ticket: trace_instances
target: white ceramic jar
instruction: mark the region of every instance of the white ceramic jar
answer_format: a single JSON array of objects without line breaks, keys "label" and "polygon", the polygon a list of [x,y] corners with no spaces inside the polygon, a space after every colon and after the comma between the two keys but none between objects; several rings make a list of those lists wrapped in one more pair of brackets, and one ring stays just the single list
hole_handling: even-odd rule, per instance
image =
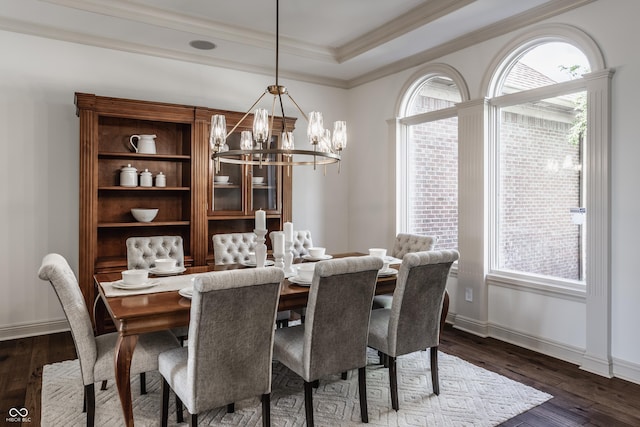
[{"label": "white ceramic jar", "polygon": [[164,172],[159,172],[156,176],[155,180],[156,179],[155,183],[156,187],[166,187],[166,176],[162,173]]},{"label": "white ceramic jar", "polygon": [[120,186],[127,187],[137,187],[138,183],[138,177],[136,168],[131,166],[131,163],[126,166],[121,168],[120,173]]},{"label": "white ceramic jar", "polygon": [[152,187],[153,185],[152,173],[146,169],[144,171],[140,173],[140,186],[143,187]]}]

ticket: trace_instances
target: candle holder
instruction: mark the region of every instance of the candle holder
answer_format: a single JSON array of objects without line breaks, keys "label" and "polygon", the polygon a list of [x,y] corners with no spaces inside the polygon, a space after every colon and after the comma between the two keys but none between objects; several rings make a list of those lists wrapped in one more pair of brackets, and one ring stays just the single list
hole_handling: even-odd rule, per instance
[{"label": "candle holder", "polygon": [[290,277],[295,275],[297,273],[293,267],[293,254],[292,250],[293,246],[293,241],[285,241],[284,267],[285,277]]},{"label": "candle holder", "polygon": [[277,268],[283,269],[284,271],[284,256],[285,254],[278,249],[274,247],[274,253],[273,251],[274,261],[275,261],[274,266]]},{"label": "candle holder", "polygon": [[254,232],[258,238],[256,239],[257,243],[255,248],[256,260],[256,267],[260,268],[264,267],[266,262],[267,248],[265,241],[266,241],[265,237],[268,231],[266,230],[254,229]]}]

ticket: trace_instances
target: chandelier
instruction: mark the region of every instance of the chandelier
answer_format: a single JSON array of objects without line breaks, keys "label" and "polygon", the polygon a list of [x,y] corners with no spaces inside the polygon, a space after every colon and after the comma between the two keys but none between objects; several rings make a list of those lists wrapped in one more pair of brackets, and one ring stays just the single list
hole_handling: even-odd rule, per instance
[{"label": "chandelier", "polygon": [[[326,165],[340,162],[342,150],[347,146],[347,138],[346,121],[334,121],[333,131],[324,128],[322,112],[313,111],[307,116],[288,92],[286,87],[279,84],[278,76],[279,70],[279,0],[276,0],[276,39],[275,84],[268,87],[253,104],[231,130],[227,132],[225,115],[215,115],[211,116],[210,145],[213,159],[218,170],[220,162],[225,163],[263,166],[263,164],[279,166],[309,165]],[[303,149],[295,146],[293,132],[287,131],[284,111],[283,94],[289,99],[308,123],[307,134],[310,147]],[[271,114],[264,108],[257,108],[253,114],[253,131],[241,131],[240,149],[229,149],[226,140],[250,114],[253,109],[268,93],[273,96]],[[277,105],[279,105],[282,126],[279,132],[280,136],[277,148],[269,148],[272,136],[279,131],[272,129]]]}]

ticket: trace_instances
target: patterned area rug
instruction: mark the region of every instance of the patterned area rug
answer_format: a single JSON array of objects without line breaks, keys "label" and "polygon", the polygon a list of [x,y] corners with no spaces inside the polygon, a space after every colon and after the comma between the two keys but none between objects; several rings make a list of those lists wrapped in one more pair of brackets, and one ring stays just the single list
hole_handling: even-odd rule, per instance
[{"label": "patterned area rug", "polygon": [[[432,392],[428,350],[398,358],[399,412],[392,410],[388,385],[388,370],[378,364],[378,356],[370,350],[367,371],[367,389],[369,424],[373,426],[494,426],[547,400],[553,396],[443,353],[439,352],[440,395],[436,397]],[[42,426],[85,426],[86,417],[82,410],[83,387],[81,383],[78,360],[45,365],[43,372],[42,401]],[[345,382],[338,376],[321,380],[319,388],[314,391],[314,417],[317,426],[361,426],[358,393],[357,371],[352,371]],[[272,426],[305,426],[304,397],[302,380],[282,365],[274,361],[271,403]],[[228,415],[224,407],[199,415],[199,426],[261,426],[261,407],[259,398],[236,402],[236,412]],[[148,395],[140,396],[138,377],[133,378],[134,410],[136,426],[159,426],[160,388],[160,375],[156,372],[146,374]],[[114,383],[110,382],[107,390],[101,391],[96,385],[96,426],[123,426],[120,407]],[[170,412],[169,425],[177,425],[173,393],[170,398]]]}]

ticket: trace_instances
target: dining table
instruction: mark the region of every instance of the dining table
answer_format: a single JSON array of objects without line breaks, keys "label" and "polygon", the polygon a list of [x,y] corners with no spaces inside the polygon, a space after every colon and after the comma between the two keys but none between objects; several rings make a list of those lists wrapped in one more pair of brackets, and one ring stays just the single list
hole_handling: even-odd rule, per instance
[{"label": "dining table", "polygon": [[[99,299],[95,304],[96,334],[106,333],[105,321],[107,312],[115,326],[118,336],[114,358],[115,380],[126,426],[133,426],[134,422],[130,380],[130,371],[132,358],[138,339],[139,334],[188,326],[190,315],[190,299],[181,295],[180,288],[189,286],[194,275],[211,272],[245,268],[252,268],[244,264],[229,264],[186,267],[180,275],[163,277],[149,276],[159,284],[151,288],[134,291],[119,290],[112,285],[121,279],[121,272],[113,272],[95,273],[94,283],[99,293]],[[300,285],[285,279],[282,284],[278,307],[278,311],[306,308],[309,294],[309,286]],[[391,294],[395,291],[396,275],[378,276],[375,295]],[[367,255],[357,252],[334,254],[333,258]],[[443,306],[442,325],[448,310],[448,295],[445,294],[445,302]],[[391,264],[390,267],[398,268],[400,264]]]}]

